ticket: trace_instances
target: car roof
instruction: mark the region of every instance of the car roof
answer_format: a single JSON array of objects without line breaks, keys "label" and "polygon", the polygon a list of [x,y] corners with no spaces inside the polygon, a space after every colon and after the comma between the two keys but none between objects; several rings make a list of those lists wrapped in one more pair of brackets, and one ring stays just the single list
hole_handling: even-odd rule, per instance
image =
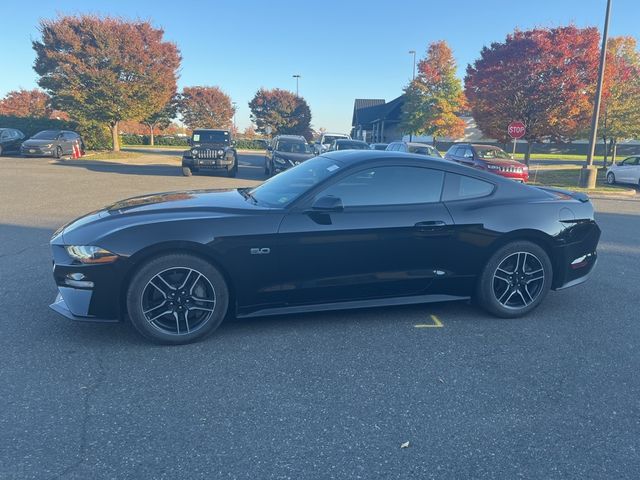
[{"label": "car roof", "polygon": [[338,143],[361,143],[366,144],[366,142],[359,140],[343,138],[341,139],[336,139],[335,142]]},{"label": "car roof", "polygon": [[201,128],[197,128],[192,131],[194,132],[198,131],[199,132],[229,132],[229,130],[221,129],[211,129]]},{"label": "car roof", "polygon": [[427,143],[415,142],[403,142],[407,144],[405,145],[412,146],[421,147],[425,147],[436,148],[432,146],[434,145],[425,144]]},{"label": "car roof", "polygon": [[282,139],[289,139],[302,140],[306,141],[305,137],[301,135],[277,135],[277,136],[273,138]]}]

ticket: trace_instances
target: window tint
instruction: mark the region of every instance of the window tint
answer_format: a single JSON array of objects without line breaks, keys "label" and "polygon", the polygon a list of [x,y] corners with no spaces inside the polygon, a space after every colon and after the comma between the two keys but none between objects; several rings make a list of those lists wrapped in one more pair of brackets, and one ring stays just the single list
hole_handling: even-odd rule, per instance
[{"label": "window tint", "polygon": [[494,185],[488,182],[474,178],[451,173],[447,173],[446,185],[443,200],[447,201],[476,198],[487,196],[491,194],[494,189]]},{"label": "window tint", "polygon": [[394,166],[390,167],[379,167],[363,170],[348,176],[321,192],[318,196],[332,195],[340,198],[345,207],[390,205],[431,203],[440,201],[444,175],[442,171],[427,168],[403,166]]},{"label": "window tint", "polygon": [[463,156],[464,152],[464,148],[462,147],[459,147],[455,148],[453,155],[458,156]]}]

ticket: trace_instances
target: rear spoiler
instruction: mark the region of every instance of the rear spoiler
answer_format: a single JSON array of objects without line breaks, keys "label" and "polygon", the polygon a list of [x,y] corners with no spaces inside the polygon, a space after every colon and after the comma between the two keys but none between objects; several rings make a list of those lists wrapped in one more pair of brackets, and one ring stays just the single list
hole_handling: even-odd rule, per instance
[{"label": "rear spoiler", "polygon": [[560,198],[569,199],[566,197],[572,198],[581,202],[585,203],[591,201],[588,195],[584,193],[580,192],[571,191],[553,187],[547,187],[535,186],[539,189],[545,191],[554,195]]}]

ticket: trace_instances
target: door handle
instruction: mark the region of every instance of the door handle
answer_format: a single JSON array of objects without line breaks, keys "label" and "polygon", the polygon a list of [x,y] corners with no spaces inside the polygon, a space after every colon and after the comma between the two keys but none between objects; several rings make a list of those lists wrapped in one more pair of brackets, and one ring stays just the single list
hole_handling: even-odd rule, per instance
[{"label": "door handle", "polygon": [[441,221],[437,220],[439,221],[427,221],[417,222],[415,225],[419,230],[424,231],[432,231],[446,226],[447,224],[445,222]]}]

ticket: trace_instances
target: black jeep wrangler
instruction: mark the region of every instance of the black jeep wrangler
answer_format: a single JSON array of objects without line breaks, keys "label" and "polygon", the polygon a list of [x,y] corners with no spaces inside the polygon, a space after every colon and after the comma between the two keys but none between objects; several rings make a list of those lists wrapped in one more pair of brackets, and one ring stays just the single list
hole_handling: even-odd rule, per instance
[{"label": "black jeep wrangler", "polygon": [[222,171],[230,177],[236,177],[238,169],[237,153],[229,131],[225,130],[209,129],[197,129],[193,131],[190,141],[190,149],[183,153],[182,162],[182,171],[184,176],[191,176],[192,172],[205,171]]}]

